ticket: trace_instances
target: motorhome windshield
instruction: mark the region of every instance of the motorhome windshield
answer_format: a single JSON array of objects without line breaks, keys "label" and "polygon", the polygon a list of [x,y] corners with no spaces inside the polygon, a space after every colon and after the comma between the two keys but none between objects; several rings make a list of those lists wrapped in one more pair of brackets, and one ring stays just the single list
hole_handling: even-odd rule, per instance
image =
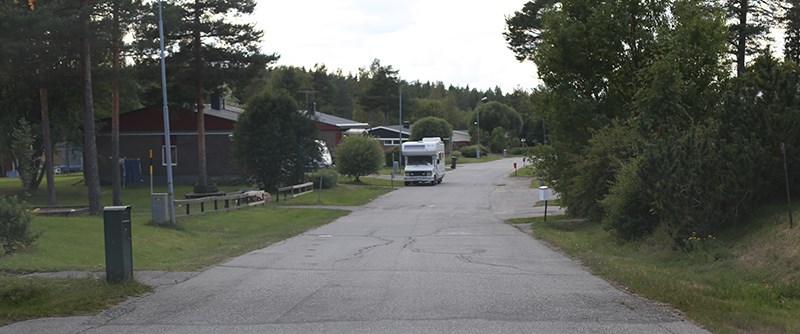
[{"label": "motorhome windshield", "polygon": [[407,165],[431,165],[432,163],[432,157],[430,156],[407,156]]}]

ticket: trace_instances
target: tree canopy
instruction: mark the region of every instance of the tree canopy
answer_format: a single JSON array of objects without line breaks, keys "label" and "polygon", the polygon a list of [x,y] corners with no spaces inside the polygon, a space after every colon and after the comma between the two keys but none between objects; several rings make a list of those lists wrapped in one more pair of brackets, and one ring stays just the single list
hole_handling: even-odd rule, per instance
[{"label": "tree canopy", "polygon": [[438,117],[430,116],[421,119],[414,123],[410,135],[410,140],[414,141],[418,141],[426,137],[438,137],[443,140],[452,137],[453,129],[451,125],[445,120]]},{"label": "tree canopy", "polygon": [[234,131],[233,141],[234,155],[239,164],[244,167],[262,189],[274,192],[278,187],[300,183],[304,178],[305,168],[320,156],[319,147],[316,141],[317,133],[315,122],[307,113],[299,112],[295,101],[286,93],[265,93],[252,99],[246,107],[246,111],[241,115]]},{"label": "tree canopy", "polygon": [[341,174],[355,178],[355,182],[360,182],[360,177],[366,175],[377,173],[380,169],[384,162],[384,154],[377,140],[369,137],[355,135],[351,135],[344,138],[341,143],[337,146],[335,162],[337,171]]}]

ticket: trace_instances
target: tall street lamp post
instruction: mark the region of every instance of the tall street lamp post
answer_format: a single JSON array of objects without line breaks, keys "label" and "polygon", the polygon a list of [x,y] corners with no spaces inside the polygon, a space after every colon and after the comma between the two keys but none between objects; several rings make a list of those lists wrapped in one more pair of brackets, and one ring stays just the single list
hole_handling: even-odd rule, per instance
[{"label": "tall street lamp post", "polygon": [[[480,137],[480,132],[479,114],[479,110],[477,106],[476,107],[476,120],[477,134],[477,138],[476,155],[478,159],[481,157],[480,144],[481,146]],[[478,104],[478,106],[483,102],[485,102],[489,99],[485,96],[483,97],[482,97]]]},{"label": "tall street lamp post", "polygon": [[165,56],[164,37],[162,5],[162,1],[159,0],[159,22],[158,20],[159,30],[160,58],[161,76],[162,89],[163,109],[162,113],[163,117],[165,144],[164,155],[165,155],[167,175],[168,197],[168,207],[170,218],[170,224],[175,225],[174,193],[172,169],[172,154],[170,138],[169,113],[167,99],[167,93],[165,67]]}]

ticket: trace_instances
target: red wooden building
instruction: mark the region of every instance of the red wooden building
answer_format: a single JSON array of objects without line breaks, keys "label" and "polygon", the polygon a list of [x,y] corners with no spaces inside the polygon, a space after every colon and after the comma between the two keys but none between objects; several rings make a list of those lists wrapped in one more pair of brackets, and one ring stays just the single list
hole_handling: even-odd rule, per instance
[{"label": "red wooden building", "polygon": [[[147,176],[149,169],[149,153],[152,148],[155,180],[164,180],[166,176],[165,150],[162,108],[158,105],[125,113],[120,116],[120,158],[140,159],[142,173]],[[234,163],[231,143],[234,125],[244,109],[228,106],[222,101],[206,107],[205,114],[207,170],[210,179],[239,177],[244,170]],[[198,177],[197,121],[195,111],[181,108],[170,108],[170,140],[172,148],[173,177],[176,183],[190,184],[196,182]],[[317,112],[314,116],[317,120],[320,139],[324,140],[332,152],[341,140],[344,132],[350,129],[366,129],[369,125]],[[101,179],[110,180],[111,170],[110,120],[106,120],[97,140]]]}]

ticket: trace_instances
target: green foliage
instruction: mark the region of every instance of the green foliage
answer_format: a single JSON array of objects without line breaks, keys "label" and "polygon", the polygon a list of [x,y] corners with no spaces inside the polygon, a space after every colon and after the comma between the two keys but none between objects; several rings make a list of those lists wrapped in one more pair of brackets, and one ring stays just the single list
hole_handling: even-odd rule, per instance
[{"label": "green foliage", "polygon": [[151,292],[152,288],[142,283],[131,281],[120,284],[111,284],[102,279],[90,278],[52,278],[8,276],[0,275],[0,327],[11,323],[30,319],[63,316],[61,317],[91,314],[96,314],[112,305],[125,301],[127,298]]},{"label": "green foliage", "polygon": [[16,197],[10,197],[0,196],[0,255],[10,253],[30,245],[40,236],[30,231],[31,217],[27,210],[27,204],[18,200]]},{"label": "green foliage", "polygon": [[416,121],[413,126],[410,136],[410,140],[414,141],[418,141],[426,137],[438,137],[443,140],[447,138],[451,138],[453,133],[453,127],[445,120],[439,117],[429,116]]},{"label": "green foliage", "polygon": [[787,5],[786,12],[782,19],[786,26],[785,31],[784,52],[787,58],[788,59],[793,61],[796,63],[800,63],[800,0],[788,0]]},{"label": "green foliage", "polygon": [[646,186],[639,174],[639,159],[633,159],[624,163],[616,174],[616,178],[608,193],[600,202],[601,207],[605,215],[601,218],[603,225],[612,235],[624,240],[632,240],[644,237],[652,233],[658,224],[657,217],[650,212],[650,204],[644,195]]},{"label": "green foliage", "polygon": [[304,179],[305,167],[320,156],[319,147],[316,141],[317,133],[315,122],[308,114],[299,112],[295,101],[285,93],[272,94],[266,92],[250,101],[245,112],[241,115],[234,131],[233,143],[234,155],[238,163],[247,169],[250,176],[254,178],[261,188],[273,192],[279,187],[298,183]]},{"label": "green foliage", "polygon": [[[476,145],[471,145],[469,146],[465,146],[459,149],[460,153],[461,151],[461,156],[471,158],[476,158],[477,156],[477,152],[476,150],[478,146]],[[481,145],[480,148],[482,156],[486,155],[490,152],[486,147]]]},{"label": "green foliage", "polygon": [[510,150],[510,154],[515,155],[530,156],[531,152],[531,148],[529,147],[515,147]]},{"label": "green foliage", "polygon": [[33,131],[29,123],[23,118],[18,121],[17,127],[14,128],[11,133],[12,140],[11,145],[11,150],[16,162],[16,166],[23,189],[27,193],[32,190],[32,182],[36,176],[36,167],[34,154],[33,147],[34,142]]},{"label": "green foliage", "polygon": [[[507,105],[497,101],[491,101],[479,105],[475,108],[475,112],[470,115],[470,126],[469,131],[474,143],[478,138],[478,125],[480,126],[480,136],[481,144],[491,144],[493,129],[499,128],[503,128],[504,134],[510,137],[517,137],[522,127],[522,116],[515,110]],[[480,125],[476,124],[479,118]]]},{"label": "green foliage", "polygon": [[571,215],[588,218],[592,221],[599,222],[605,215],[602,206],[597,204],[609,193],[609,188],[614,182],[617,174],[621,167],[631,159],[639,154],[642,140],[630,126],[615,123],[598,131],[589,141],[586,152],[574,161],[576,170],[581,171],[578,175],[567,181],[564,187],[569,195],[562,197]]},{"label": "green foliage", "polygon": [[697,234],[691,241],[693,251],[675,250],[668,237],[663,238],[661,229],[656,230],[653,236],[637,241],[620,244],[597,224],[572,220],[549,220],[546,224],[536,223],[532,225],[534,235],[578,259],[595,273],[608,279],[636,294],[673,306],[688,317],[715,333],[784,332],[800,332],[800,319],[794,316],[800,306],[800,280],[800,266],[796,265],[800,253],[785,251],[800,242],[800,233],[786,229],[784,201],[774,204],[774,212],[766,214],[761,210],[757,220],[747,222],[748,228],[735,237],[722,234],[715,237]]},{"label": "green foliage", "polygon": [[336,149],[336,168],[339,173],[343,175],[354,177],[356,182],[360,182],[360,177],[365,175],[377,173],[384,162],[384,155],[379,143],[372,138],[360,136],[346,136]]},{"label": "green foliage", "polygon": [[319,190],[321,181],[322,189],[329,189],[337,186],[338,182],[338,174],[335,170],[331,169],[321,169],[317,171],[306,175],[306,182],[314,182],[314,188]]},{"label": "green foliage", "polygon": [[399,159],[400,149],[400,147],[392,147],[384,152],[384,156],[385,164],[386,167],[393,167],[393,163]]},{"label": "green foliage", "polygon": [[509,146],[509,142],[508,133],[505,129],[501,127],[497,127],[492,130],[491,135],[489,142],[489,147],[491,152],[498,153],[502,153],[505,148],[506,150]]},{"label": "green foliage", "polygon": [[782,5],[779,1],[773,0],[750,0],[746,1],[736,0],[725,0],[723,6],[726,11],[726,19],[729,23],[729,43],[731,47],[730,53],[736,55],[737,73],[741,74],[745,71],[746,61],[746,57],[756,53],[760,51],[778,12],[778,7]]}]

